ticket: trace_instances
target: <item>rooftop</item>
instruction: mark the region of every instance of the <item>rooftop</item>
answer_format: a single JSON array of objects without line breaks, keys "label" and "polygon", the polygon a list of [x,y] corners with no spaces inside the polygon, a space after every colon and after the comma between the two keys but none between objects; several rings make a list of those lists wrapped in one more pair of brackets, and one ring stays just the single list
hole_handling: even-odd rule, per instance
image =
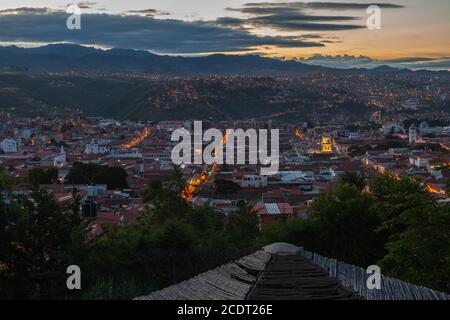
[{"label": "rooftop", "polygon": [[248,256],[196,276],[190,279],[144,296],[135,299],[140,300],[262,300],[266,299],[303,300],[346,300],[353,299],[380,300],[449,300],[450,296],[444,293],[411,284],[381,275],[381,289],[368,289],[366,284],[368,276],[365,269],[351,265],[307,251],[300,247],[285,243],[274,243]]}]

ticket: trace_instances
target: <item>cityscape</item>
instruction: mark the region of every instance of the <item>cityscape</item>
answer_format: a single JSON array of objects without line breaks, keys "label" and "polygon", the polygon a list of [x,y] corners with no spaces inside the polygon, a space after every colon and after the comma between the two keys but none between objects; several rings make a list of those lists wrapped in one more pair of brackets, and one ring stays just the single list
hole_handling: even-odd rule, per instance
[{"label": "cityscape", "polygon": [[[395,24],[389,14],[419,10],[417,0],[377,5],[386,17],[386,47],[368,52],[351,49],[354,41],[366,48],[368,40],[358,39],[365,28],[367,1],[233,3],[220,5],[230,16],[218,16],[216,5],[198,11],[198,17],[183,18],[187,9],[163,8],[159,0],[150,5],[135,0],[122,19],[136,24],[142,19],[169,29],[176,23],[217,34],[218,40],[201,42],[196,32],[184,36],[199,44],[193,49],[181,38],[179,51],[168,41],[144,40],[138,46],[131,34],[127,41],[118,33],[115,41],[99,34],[69,36],[70,29],[43,37],[14,26],[12,14],[19,19],[61,19],[77,12],[64,12],[65,1],[53,1],[51,9],[36,2],[21,6],[13,0],[0,4],[0,28],[11,25],[11,33],[0,31],[0,300],[16,300],[210,300],[450,300],[450,84],[449,41],[435,33],[426,58],[425,40],[403,39],[410,53],[408,60],[395,43]],[[81,28],[97,22],[100,32],[106,19],[114,20],[125,7],[105,1],[79,3]],[[444,8],[443,28],[449,28],[448,2],[429,1],[431,15]],[[212,309],[193,309],[187,303],[177,314],[208,316]],[[254,31],[271,27],[278,33],[254,36]],[[383,43],[383,24],[376,40]],[[264,169],[276,163],[276,169],[266,174]],[[260,314],[272,312],[267,303]],[[361,10],[363,18],[348,16]],[[374,57],[360,64],[364,54]],[[289,29],[302,35],[283,34]],[[175,162],[174,153],[185,162]]]}]

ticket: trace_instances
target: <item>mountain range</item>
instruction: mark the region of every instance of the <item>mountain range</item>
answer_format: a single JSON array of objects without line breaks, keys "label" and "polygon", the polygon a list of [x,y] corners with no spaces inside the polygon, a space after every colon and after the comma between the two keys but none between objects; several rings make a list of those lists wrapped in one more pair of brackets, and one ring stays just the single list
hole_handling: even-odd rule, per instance
[{"label": "mountain range", "polygon": [[[93,72],[136,72],[150,74],[156,74],[172,76],[207,75],[236,75],[269,76],[295,75],[311,72],[333,71],[334,69],[311,65],[291,60],[283,60],[261,57],[257,55],[231,55],[215,54],[207,56],[193,57],[171,56],[154,54],[147,51],[127,49],[112,49],[106,50],[70,44],[52,44],[34,48],[23,48],[14,46],[0,47],[0,68],[22,68],[34,72],[59,72],[70,71]],[[398,69],[385,66],[367,72],[399,72]]]},{"label": "mountain range", "polygon": [[[6,111],[24,115],[46,114],[67,109],[78,109],[91,116],[104,116],[122,119],[155,120],[188,119],[211,119],[274,118],[292,121],[305,121],[309,112],[318,112],[323,106],[321,102],[328,95],[351,96],[351,92],[330,89],[326,92],[321,91],[319,86],[305,86],[296,82],[308,73],[335,73],[337,78],[350,74],[366,74],[386,75],[390,73],[412,73],[413,71],[383,66],[372,69],[337,69],[315,66],[295,61],[288,61],[251,55],[213,55],[197,57],[163,56],[144,51],[125,49],[112,49],[106,50],[70,44],[56,44],[33,48],[22,48],[14,46],[0,47],[0,112]],[[372,107],[359,102],[343,100],[330,108],[326,107],[325,112],[333,112],[356,118],[367,115],[374,111]],[[255,76],[251,79],[237,77],[231,82],[226,78],[217,80],[216,76]],[[283,76],[293,76],[288,80]]]}]

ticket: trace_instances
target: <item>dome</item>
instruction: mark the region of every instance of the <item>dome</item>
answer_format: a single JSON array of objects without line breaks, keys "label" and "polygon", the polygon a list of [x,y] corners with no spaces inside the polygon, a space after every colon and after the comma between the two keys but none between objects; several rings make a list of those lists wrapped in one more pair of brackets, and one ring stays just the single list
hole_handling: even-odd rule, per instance
[{"label": "dome", "polygon": [[420,127],[420,129],[424,129],[429,128],[429,126],[427,122],[426,121],[422,121],[424,122],[421,122]]},{"label": "dome", "polygon": [[291,244],[282,242],[277,242],[279,243],[273,243],[263,247],[264,251],[265,251],[272,254],[287,253],[298,253],[299,247],[296,246]]}]

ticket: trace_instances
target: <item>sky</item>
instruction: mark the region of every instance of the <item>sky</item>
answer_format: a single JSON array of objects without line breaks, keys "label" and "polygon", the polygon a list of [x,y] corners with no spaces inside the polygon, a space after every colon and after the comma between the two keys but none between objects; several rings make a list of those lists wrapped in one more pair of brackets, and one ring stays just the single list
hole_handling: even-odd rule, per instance
[{"label": "sky", "polygon": [[[390,1],[330,0],[326,1],[252,0],[102,0],[82,1],[51,0],[0,0],[0,45],[35,46],[63,42],[90,45],[102,48],[118,47],[147,50],[160,54],[185,55],[202,55],[214,53],[237,54],[259,54],[265,56],[299,60],[306,63],[345,68],[354,66],[369,67],[387,65],[420,69],[450,69],[450,0],[394,0]],[[81,9],[81,30],[68,30],[66,26],[67,13],[66,9],[69,4],[77,4]],[[365,24],[370,14],[366,10],[371,3],[380,6],[380,29],[370,30]]]}]

